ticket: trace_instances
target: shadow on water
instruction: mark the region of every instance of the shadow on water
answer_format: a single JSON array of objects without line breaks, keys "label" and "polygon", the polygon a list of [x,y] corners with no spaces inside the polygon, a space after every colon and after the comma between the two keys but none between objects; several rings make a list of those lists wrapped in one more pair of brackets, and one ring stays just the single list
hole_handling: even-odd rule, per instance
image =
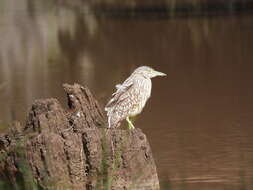
[{"label": "shadow on water", "polygon": [[[225,5],[217,9],[213,3],[207,15],[199,14],[207,8],[203,5],[184,8],[176,3],[167,7],[154,7],[144,6],[140,8],[134,6],[130,9],[119,8],[115,9],[104,8],[92,5],[97,8],[94,16],[91,9],[77,1],[57,4],[47,1],[18,0],[14,3],[10,1],[0,1],[0,33],[1,37],[0,50],[0,123],[9,123],[14,119],[24,121],[28,110],[34,100],[39,98],[56,97],[63,103],[65,98],[61,85],[66,82],[71,83],[77,82],[88,86],[94,93],[103,106],[110,96],[115,85],[123,81],[136,66],[143,65],[149,65],[168,74],[167,80],[155,79],[151,98],[143,112],[138,118],[136,125],[143,129],[149,138],[157,165],[163,189],[211,190],[226,189],[233,190],[244,189],[248,190],[253,187],[253,146],[252,141],[253,135],[252,120],[253,102],[252,78],[253,19],[251,14],[252,4],[249,0]],[[217,15],[215,11],[226,9],[226,17],[220,13],[218,17],[207,17]],[[188,16],[195,9],[195,16]]]}]

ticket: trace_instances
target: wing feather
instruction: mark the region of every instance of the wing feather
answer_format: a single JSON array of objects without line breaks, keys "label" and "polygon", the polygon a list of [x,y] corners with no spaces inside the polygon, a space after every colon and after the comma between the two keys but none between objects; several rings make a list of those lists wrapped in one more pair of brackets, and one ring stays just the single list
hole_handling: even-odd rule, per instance
[{"label": "wing feather", "polygon": [[122,101],[121,98],[123,98],[124,99],[122,95],[127,91],[133,86],[133,81],[128,79],[122,84],[120,84],[116,85],[116,89],[117,89],[112,95],[112,97],[105,107],[105,111],[109,111],[110,109],[110,108],[114,107],[114,105],[120,101]]}]

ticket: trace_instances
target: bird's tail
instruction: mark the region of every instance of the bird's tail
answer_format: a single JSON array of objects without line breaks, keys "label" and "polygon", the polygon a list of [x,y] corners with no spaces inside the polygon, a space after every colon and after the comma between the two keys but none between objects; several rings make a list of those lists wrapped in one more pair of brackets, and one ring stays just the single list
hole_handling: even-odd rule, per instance
[{"label": "bird's tail", "polygon": [[108,128],[109,128],[113,127],[111,125],[111,118],[112,117],[108,116]]},{"label": "bird's tail", "polygon": [[115,122],[114,121],[113,116],[108,116],[108,126],[109,128],[113,128],[115,126]]},{"label": "bird's tail", "polygon": [[116,113],[114,113],[114,109],[108,106],[109,107],[105,107],[105,111],[107,112],[108,122],[108,128],[112,128],[117,127],[120,125],[120,122],[119,118],[118,118]]},{"label": "bird's tail", "polygon": [[113,128],[118,126],[120,121],[115,117],[116,116],[112,114],[108,114],[108,126],[109,128]]}]

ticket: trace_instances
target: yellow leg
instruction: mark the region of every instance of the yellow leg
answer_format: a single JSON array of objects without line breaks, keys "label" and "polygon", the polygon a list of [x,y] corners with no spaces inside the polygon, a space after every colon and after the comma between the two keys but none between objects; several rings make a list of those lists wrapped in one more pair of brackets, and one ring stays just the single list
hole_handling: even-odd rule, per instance
[{"label": "yellow leg", "polygon": [[135,128],[130,119],[129,118],[128,116],[126,119],[128,123],[128,126],[130,130],[132,129],[136,129]]}]

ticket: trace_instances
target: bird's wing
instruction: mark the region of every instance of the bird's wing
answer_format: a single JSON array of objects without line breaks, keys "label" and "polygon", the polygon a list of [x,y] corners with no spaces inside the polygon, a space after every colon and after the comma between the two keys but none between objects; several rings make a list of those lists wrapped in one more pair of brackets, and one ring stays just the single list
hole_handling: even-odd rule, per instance
[{"label": "bird's wing", "polygon": [[112,97],[105,107],[105,111],[108,111],[110,107],[114,107],[112,106],[119,101],[121,101],[121,98],[124,93],[130,89],[133,85],[133,84],[132,80],[127,80],[122,84],[117,84],[116,87],[117,91],[112,94]]}]

